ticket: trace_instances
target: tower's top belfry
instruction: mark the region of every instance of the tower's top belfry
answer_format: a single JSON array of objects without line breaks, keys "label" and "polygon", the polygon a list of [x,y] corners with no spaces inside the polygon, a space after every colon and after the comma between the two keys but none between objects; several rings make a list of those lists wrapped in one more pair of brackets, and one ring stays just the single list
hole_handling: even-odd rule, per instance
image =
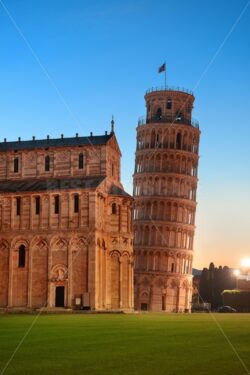
[{"label": "tower's top belfry", "polygon": [[146,91],[145,97],[146,105],[146,118],[139,118],[139,125],[143,123],[165,122],[166,123],[182,123],[188,125],[192,125],[198,128],[198,122],[192,119],[192,114],[193,104],[195,99],[192,92],[183,88],[178,88],[168,87],[164,88],[160,87],[155,87],[157,88],[152,88]]}]

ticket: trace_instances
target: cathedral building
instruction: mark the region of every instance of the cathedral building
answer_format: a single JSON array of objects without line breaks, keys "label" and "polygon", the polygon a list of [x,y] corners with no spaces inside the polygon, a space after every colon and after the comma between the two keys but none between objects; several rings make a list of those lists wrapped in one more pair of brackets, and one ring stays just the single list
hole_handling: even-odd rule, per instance
[{"label": "cathedral building", "polygon": [[149,90],[145,95],[146,105],[146,117],[139,119],[137,130],[137,143],[134,178],[134,196],[135,200],[134,219],[135,288],[135,309],[143,310],[177,312],[190,311],[192,296],[192,273],[193,245],[195,225],[196,197],[198,161],[198,150],[200,133],[198,123],[191,118],[194,99],[193,93],[183,89],[175,89],[164,87]]},{"label": "cathedral building", "polygon": [[63,307],[75,309],[106,310],[133,310],[133,247],[132,210],[133,198],[125,192],[120,180],[120,163],[121,153],[113,130],[114,124],[112,120],[112,133],[99,136],[81,137],[77,135],[72,138],[49,139],[38,140],[34,138],[28,141],[0,142],[0,307],[12,309],[17,308],[25,308],[29,309]]}]

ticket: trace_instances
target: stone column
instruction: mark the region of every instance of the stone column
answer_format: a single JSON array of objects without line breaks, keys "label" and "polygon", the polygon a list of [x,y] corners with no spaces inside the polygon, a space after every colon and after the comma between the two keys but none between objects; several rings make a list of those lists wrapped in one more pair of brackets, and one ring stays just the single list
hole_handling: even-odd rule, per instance
[{"label": "stone column", "polygon": [[30,309],[32,306],[32,273],[33,264],[32,259],[32,250],[30,246],[29,247],[29,254],[28,269],[28,292],[27,305]]},{"label": "stone column", "polygon": [[119,263],[119,295],[120,303],[119,301],[120,308],[123,308],[123,301],[122,284],[123,272],[122,267],[123,269],[122,265],[122,261],[123,262],[120,256]]},{"label": "stone column", "polygon": [[177,286],[177,295],[176,308],[176,312],[179,312],[179,308],[180,296],[180,286]]},{"label": "stone column", "polygon": [[49,243],[48,246],[48,279],[47,294],[48,292],[47,301],[47,305],[48,307],[52,307],[53,306],[51,293],[52,283],[50,281],[51,274],[52,262],[52,256],[51,243]]},{"label": "stone column", "polygon": [[73,299],[72,292],[72,280],[73,264],[72,266],[73,260],[73,254],[75,250],[75,249],[72,248],[72,245],[70,245],[70,241],[69,239],[69,244],[67,248],[68,256],[68,273],[67,277],[68,279],[67,296],[67,303],[68,307],[72,307],[72,297]]},{"label": "stone column", "polygon": [[12,246],[10,246],[9,253],[9,275],[8,292],[8,307],[12,307],[13,302],[12,298],[13,290],[12,291],[13,283],[13,254],[14,250]]},{"label": "stone column", "polygon": [[103,295],[102,293],[103,297],[103,307],[106,308],[106,294],[107,284],[106,273],[107,275],[106,262],[107,253],[106,249],[103,249]]},{"label": "stone column", "polygon": [[111,261],[109,253],[107,251],[106,258],[106,307],[107,309],[111,309]]}]

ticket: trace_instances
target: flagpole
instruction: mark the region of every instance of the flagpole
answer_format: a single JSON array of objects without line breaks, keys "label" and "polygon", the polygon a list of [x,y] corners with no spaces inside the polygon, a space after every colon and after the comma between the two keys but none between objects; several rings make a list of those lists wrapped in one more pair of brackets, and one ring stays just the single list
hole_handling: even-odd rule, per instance
[{"label": "flagpole", "polygon": [[165,63],[165,73],[164,71],[165,75],[165,91],[166,89],[166,60]]}]

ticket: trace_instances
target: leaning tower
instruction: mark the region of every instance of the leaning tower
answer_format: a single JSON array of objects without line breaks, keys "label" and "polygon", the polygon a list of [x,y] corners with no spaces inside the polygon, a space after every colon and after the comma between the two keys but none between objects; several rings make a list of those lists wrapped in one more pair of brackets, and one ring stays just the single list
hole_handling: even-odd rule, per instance
[{"label": "leaning tower", "polygon": [[184,89],[168,87],[164,88],[154,88],[147,91],[145,96],[146,106],[146,118],[139,118],[137,132],[137,142],[134,181],[134,196],[135,200],[134,219],[135,287],[135,309],[142,310],[176,312],[189,311],[191,306],[192,290],[192,275],[193,245],[195,226],[195,220],[199,140],[200,132],[198,124],[191,117],[194,99],[193,93]]}]

